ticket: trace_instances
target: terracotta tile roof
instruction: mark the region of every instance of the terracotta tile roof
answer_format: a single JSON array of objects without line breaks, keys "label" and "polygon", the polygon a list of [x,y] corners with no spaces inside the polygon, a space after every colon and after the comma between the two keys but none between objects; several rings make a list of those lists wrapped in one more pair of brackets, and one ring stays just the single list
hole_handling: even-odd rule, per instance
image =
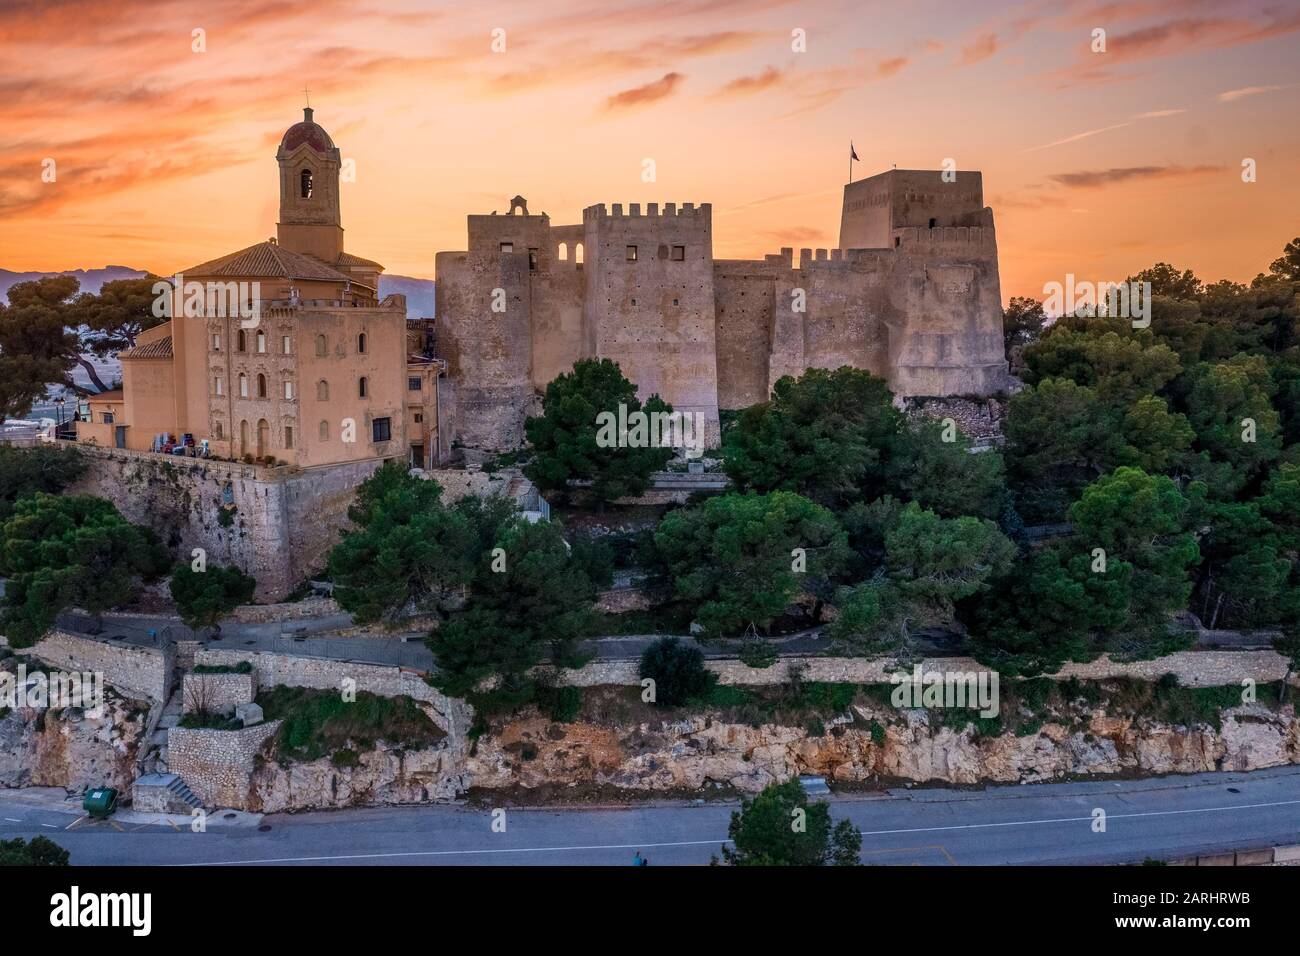
[{"label": "terracotta tile roof", "polygon": [[345,282],[351,278],[317,259],[287,250],[270,241],[265,241],[233,253],[183,270],[184,274],[193,276],[270,277],[276,278],[330,280]]},{"label": "terracotta tile roof", "polygon": [[110,390],[86,397],[90,401],[119,402],[124,400],[124,390],[119,388]]},{"label": "terracotta tile roof", "polygon": [[373,267],[382,270],[383,266],[379,263],[347,252],[342,252],[335,263],[340,266],[347,266],[356,265]]},{"label": "terracotta tile roof", "polygon": [[169,358],[173,357],[172,337],[168,335],[120,353],[118,359],[135,359],[144,358],[148,359],[163,358]]}]

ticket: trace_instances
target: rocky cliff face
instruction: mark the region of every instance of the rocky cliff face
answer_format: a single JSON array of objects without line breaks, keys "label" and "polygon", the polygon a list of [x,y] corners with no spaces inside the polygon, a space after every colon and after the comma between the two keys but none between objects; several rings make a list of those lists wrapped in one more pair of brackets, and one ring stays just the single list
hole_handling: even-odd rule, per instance
[{"label": "rocky cliff face", "polygon": [[799,774],[820,775],[837,782],[857,784],[906,781],[963,784],[1048,780],[1069,775],[1192,773],[1219,770],[1240,771],[1300,762],[1300,722],[1290,706],[1277,713],[1255,704],[1223,711],[1221,729],[1176,727],[1093,712],[1084,729],[1047,722],[1034,735],[979,737],[969,727],[961,732],[931,726],[924,711],[906,711],[901,722],[871,727],[871,715],[855,706],[855,714],[827,722],[825,733],[815,736],[798,727],[722,723],[703,715],[672,723],[614,728],[581,723],[560,725],[541,717],[515,721],[482,738],[465,767],[473,787],[534,789],[568,785],[610,787],[632,791],[681,791],[721,784],[747,794]]},{"label": "rocky cliff face", "polygon": [[119,698],[111,698],[105,701],[103,716],[92,718],[76,707],[53,712],[19,707],[0,719],[0,787],[55,786],[76,789],[97,786],[111,786],[128,793],[135,776],[135,759],[144,734],[147,711]]},{"label": "rocky cliff face", "polygon": [[268,813],[281,811],[415,803],[450,800],[469,786],[456,750],[443,746],[411,751],[391,750],[381,743],[377,749],[362,754],[356,767],[336,767],[328,758],[282,766],[273,759],[263,760],[251,776],[246,809]]}]

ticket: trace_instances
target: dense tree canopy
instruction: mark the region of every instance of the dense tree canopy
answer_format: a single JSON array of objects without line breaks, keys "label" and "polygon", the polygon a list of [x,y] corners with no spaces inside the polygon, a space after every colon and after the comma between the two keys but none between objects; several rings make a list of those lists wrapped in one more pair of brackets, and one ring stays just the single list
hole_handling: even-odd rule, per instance
[{"label": "dense tree canopy", "polygon": [[443,501],[443,490],[436,481],[412,476],[403,464],[390,461],[380,468],[360,486],[348,514],[354,526],[330,554],[329,565],[336,600],[361,623],[389,620],[416,613],[444,613],[460,605],[484,555],[492,548],[501,530],[516,512],[513,503],[503,499],[467,496],[449,505]]},{"label": "dense tree canopy", "polygon": [[173,570],[169,584],[171,596],[184,623],[195,630],[210,627],[219,632],[219,620],[239,606],[252,600],[256,584],[255,580],[235,566],[209,565],[200,570],[195,570],[190,562],[182,562]]},{"label": "dense tree canopy", "polygon": [[723,438],[726,472],[741,489],[761,492],[792,491],[827,506],[877,496],[883,490],[887,465],[903,428],[903,416],[894,406],[886,382],[864,371],[843,367],[833,371],[810,369],[797,379],[786,376],[776,383],[770,401],[746,409]]},{"label": "dense tree canopy", "polygon": [[0,522],[11,513],[14,504],[19,498],[39,492],[57,494],[81,476],[85,469],[85,460],[75,448],[44,445],[28,448],[0,445]]},{"label": "dense tree canopy", "polygon": [[648,431],[643,439],[632,439],[631,431],[614,447],[603,447],[598,420],[602,413],[611,413],[621,421],[633,418],[618,418],[621,405],[628,416],[672,413],[672,408],[654,395],[643,406],[636,396],[636,386],[623,375],[617,363],[607,359],[586,359],[576,362],[572,371],[559,376],[548,385],[543,396],[543,415],[527,420],[524,427],[535,457],[525,468],[525,474],[542,489],[567,491],[570,481],[591,482],[591,491],[602,503],[640,494],[647,488],[650,473],[663,467],[673,454],[672,448],[654,445]]},{"label": "dense tree canopy", "polygon": [[[500,526],[491,551],[477,561],[470,584],[467,609],[434,629],[426,640],[439,666],[433,682],[450,695],[469,695],[481,709],[492,710],[526,703],[536,695],[537,681],[529,671],[547,657],[555,667],[577,667],[585,661],[578,652],[578,642],[592,633],[596,620],[592,605],[599,582],[609,569],[592,565],[593,553],[569,547],[558,523],[515,518]],[[490,693],[477,690],[484,681],[497,680]]]},{"label": "dense tree canopy", "polygon": [[858,866],[862,840],[861,832],[846,819],[832,825],[828,803],[818,801],[811,804],[797,779],[770,785],[754,797],[742,801],[740,809],[732,813],[729,828],[730,845],[722,846],[722,857],[727,864],[741,866]]},{"label": "dense tree canopy", "polygon": [[141,579],[154,579],[167,571],[168,557],[151,530],[128,523],[111,503],[88,495],[58,496],[40,493],[20,499],[0,528],[0,574],[7,576],[6,591],[0,605],[0,627],[14,646],[29,646],[43,636],[63,610],[77,606],[97,617],[104,611],[130,601]]},{"label": "dense tree canopy", "polygon": [[776,491],[766,494],[729,494],[712,498],[699,507],[679,509],[665,516],[656,533],[656,543],[671,571],[676,596],[695,605],[697,619],[707,637],[731,636],[748,627],[765,628],[780,615],[799,591],[833,575],[848,557],[847,536],[830,511],[792,492]]}]

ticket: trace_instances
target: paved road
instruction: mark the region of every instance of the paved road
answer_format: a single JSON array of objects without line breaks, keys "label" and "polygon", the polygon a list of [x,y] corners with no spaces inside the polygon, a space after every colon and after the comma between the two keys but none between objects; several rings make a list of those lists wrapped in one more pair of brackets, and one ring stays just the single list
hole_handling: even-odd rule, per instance
[{"label": "paved road", "polygon": [[[74,864],[161,864],[626,865],[638,849],[656,865],[706,864],[725,838],[732,804],[660,803],[625,809],[506,809],[506,832],[492,832],[492,810],[442,806],[369,809],[213,821],[207,834],[196,834],[163,825],[82,821],[74,805],[27,797],[24,791],[0,792],[0,837],[47,835],[69,848]],[[1300,843],[1300,766],[1239,774],[1206,774],[1145,780],[997,787],[979,791],[895,790],[878,796],[831,799],[832,818],[849,817],[863,832],[863,862],[893,865],[1052,864],[1113,864],[1259,846]],[[1093,832],[1094,808],[1107,812],[1105,833]]]},{"label": "paved road", "polygon": [[[219,637],[204,636],[201,640],[208,647],[275,652],[403,666],[427,671],[435,668],[433,655],[423,643],[424,631],[375,636],[345,636],[330,632],[352,627],[351,615],[343,614],[321,618],[288,622],[287,626],[300,629],[297,633],[283,633],[280,621],[246,625],[231,620],[224,623]],[[104,618],[98,637],[155,647],[160,639],[149,635],[151,630],[173,639],[192,639],[193,634],[173,619],[142,615]],[[636,660],[659,635],[623,635],[603,637],[581,642],[582,649],[603,660]],[[826,654],[828,641],[821,627],[771,640],[783,654]],[[955,655],[959,649],[956,639],[936,636],[917,646],[930,656]],[[78,633],[91,633],[92,621],[83,614],[67,613],[58,617],[59,626]],[[701,644],[707,658],[736,658],[738,651],[738,641]],[[692,643],[694,638],[682,637],[685,642]]]}]

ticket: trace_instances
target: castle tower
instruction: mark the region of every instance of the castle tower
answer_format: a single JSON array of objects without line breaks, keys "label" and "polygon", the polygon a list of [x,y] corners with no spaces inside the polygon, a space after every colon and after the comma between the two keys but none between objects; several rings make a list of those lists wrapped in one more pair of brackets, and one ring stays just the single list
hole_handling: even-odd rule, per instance
[{"label": "castle tower", "polygon": [[279,245],[291,251],[313,256],[329,263],[336,263],[343,251],[343,230],[341,226],[339,189],[340,153],[325,130],[313,121],[313,109],[306,107],[303,121],[292,125],[284,134],[276,156],[280,169],[280,211],[277,232]]}]

